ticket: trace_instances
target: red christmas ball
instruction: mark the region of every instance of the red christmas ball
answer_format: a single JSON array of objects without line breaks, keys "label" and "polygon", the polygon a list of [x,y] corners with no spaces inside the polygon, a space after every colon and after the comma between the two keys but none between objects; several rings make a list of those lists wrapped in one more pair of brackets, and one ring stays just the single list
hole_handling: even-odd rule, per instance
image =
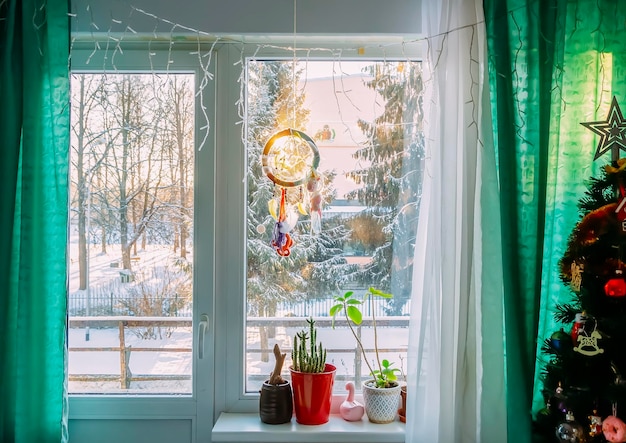
[{"label": "red christmas ball", "polygon": [[626,281],[621,277],[619,278],[613,278],[608,281],[605,285],[604,290],[605,288],[605,294],[610,297],[622,297],[626,296]]}]

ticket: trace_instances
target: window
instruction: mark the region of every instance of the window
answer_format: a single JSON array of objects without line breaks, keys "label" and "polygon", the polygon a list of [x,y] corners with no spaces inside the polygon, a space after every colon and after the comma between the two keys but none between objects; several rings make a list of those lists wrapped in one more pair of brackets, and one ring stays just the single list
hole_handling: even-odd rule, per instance
[{"label": "window", "polygon": [[[71,104],[71,167],[68,286],[69,390],[70,394],[161,395],[191,396],[207,377],[208,363],[195,363],[198,325],[193,319],[210,312],[208,302],[197,298],[197,287],[211,287],[212,274],[194,272],[199,254],[205,267],[211,267],[211,259],[196,251],[198,243],[205,249],[212,247],[204,231],[197,232],[196,221],[211,231],[212,222],[204,210],[196,211],[199,196],[197,186],[207,186],[207,177],[198,177],[197,167],[211,168],[213,146],[208,134],[215,96],[202,80],[213,74],[200,63],[208,61],[211,51],[203,50],[203,60],[199,60],[198,50],[165,50],[155,43],[151,48],[94,49],[94,43],[76,43],[72,49]],[[212,344],[206,343],[205,352],[211,352]],[[211,207],[205,200],[201,208]]]},{"label": "window", "polygon": [[191,393],[191,321],[193,305],[193,254],[194,74],[172,73],[163,76],[152,73],[73,73],[72,78],[72,184],[71,197],[69,291],[68,308],[72,327],[69,331],[69,390],[73,393],[115,393],[120,392]]},{"label": "window", "polygon": [[[352,20],[351,8],[330,8],[321,4],[297,13],[310,35],[297,35],[300,78],[295,87],[305,92],[307,83],[320,85],[319,77],[331,75],[335,83],[320,99],[341,105],[326,117],[312,115],[321,105],[302,102],[302,109],[311,109],[309,120],[301,128],[315,140],[322,153],[320,170],[337,195],[325,192],[320,238],[328,238],[328,246],[307,235],[308,216],[301,215],[292,257],[320,245],[320,255],[291,273],[316,272],[308,278],[325,283],[318,292],[303,286],[269,310],[253,300],[254,281],[248,278],[248,265],[253,263],[248,239],[261,247],[268,247],[268,239],[255,230],[259,224],[249,212],[248,195],[255,183],[269,191],[260,172],[258,183],[246,172],[259,166],[252,158],[270,133],[291,122],[277,120],[254,103],[254,88],[274,87],[270,83],[254,85],[253,70],[280,60],[283,79],[288,81],[295,37],[283,33],[289,32],[290,8],[275,2],[263,6],[255,20],[242,21],[235,11],[249,5],[244,2],[221,3],[216,14],[198,14],[198,7],[179,8],[177,2],[151,2],[148,8],[138,7],[140,2],[72,1],[71,67],[75,78],[84,75],[95,81],[112,81],[110,75],[131,76],[148,84],[143,109],[133,109],[147,119],[153,112],[155,127],[139,134],[130,126],[123,130],[142,139],[141,152],[152,152],[146,143],[152,134],[166,143],[172,102],[164,114],[169,80],[190,76],[194,107],[185,114],[193,117],[187,176],[188,261],[193,265],[187,281],[193,300],[175,308],[143,319],[168,325],[165,338],[137,337],[133,331],[146,333],[146,325],[137,326],[138,312],[121,312],[121,293],[114,293],[113,308],[93,304],[70,306],[70,436],[73,441],[88,441],[94,436],[105,435],[117,441],[130,441],[140,434],[151,441],[210,441],[213,424],[221,412],[257,412],[258,403],[257,385],[267,374],[272,362],[263,362],[266,339],[268,348],[279,337],[286,353],[292,332],[285,327],[299,328],[308,314],[319,320],[326,345],[346,330],[330,331],[324,298],[350,288],[360,291],[370,282],[393,291],[398,304],[378,307],[398,324],[406,319],[408,288],[397,285],[409,279],[412,238],[385,231],[391,213],[399,214],[397,227],[413,224],[419,188],[399,184],[405,176],[415,185],[421,180],[409,171],[420,172],[419,127],[412,123],[419,120],[419,63],[410,63],[418,46],[400,37],[419,34],[419,8],[365,7],[363,20]],[[403,126],[417,138],[411,147],[402,140],[400,152],[413,153],[402,161],[402,175],[387,175],[389,187],[398,186],[401,206],[406,197],[406,210],[365,201],[356,193],[348,198],[345,192],[359,180],[373,179],[364,172],[372,169],[365,158],[353,159],[350,149],[337,149],[350,125],[349,137],[360,142],[377,139],[356,124],[357,117],[379,129],[395,127],[394,138],[401,133],[396,122],[374,119],[383,114],[386,100],[361,82],[373,61],[391,77],[412,73],[416,86],[405,100],[410,103]],[[113,142],[97,134],[97,126],[106,122],[97,118],[85,167],[95,172],[88,177],[89,197],[82,205],[85,216],[84,241],[92,246],[87,259],[95,265],[100,258],[102,233],[97,231],[104,219],[99,212],[109,176],[95,181],[96,156]],[[140,243],[128,266],[121,256],[121,240],[108,233],[107,255],[118,249],[121,260],[107,260],[88,277],[95,283],[98,272],[107,272],[124,289],[140,285],[149,271]],[[153,220],[162,229],[146,236],[146,248],[169,245],[170,255],[180,255],[180,248],[174,252],[176,219],[165,188],[157,192],[151,191],[163,206]],[[342,381],[365,371],[356,368],[353,349],[332,349]],[[78,187],[72,188],[72,231],[78,248]],[[377,253],[397,264],[391,273],[365,266],[383,261],[374,258]],[[164,159],[158,159],[169,184],[175,187],[171,174],[182,175]],[[335,271],[328,280],[320,279],[322,261]],[[111,379],[99,382],[77,379],[81,376],[107,375]],[[268,199],[260,204],[258,217],[268,218]],[[96,342],[103,328],[112,337],[105,343]],[[119,318],[123,316],[124,343],[120,345]],[[382,239],[392,239],[392,248],[380,249]],[[336,12],[347,20],[326,20]],[[289,85],[281,84],[288,105]],[[74,181],[88,171],[72,171]],[[107,94],[96,107],[114,99]],[[357,86],[365,89],[363,94],[349,91]],[[145,359],[158,360],[158,364],[144,365]],[[395,350],[388,355],[400,365]],[[144,168],[133,172],[143,179]],[[114,114],[111,106],[99,112]],[[379,21],[378,15],[395,19]],[[106,347],[98,352],[84,349]],[[68,277],[77,286],[75,274]],[[306,92],[307,101],[316,94]],[[72,267],[76,270],[77,249]]]},{"label": "window", "polygon": [[[369,285],[394,293],[392,301],[374,306],[385,357],[405,368],[412,261],[422,173],[421,88],[420,64],[405,57],[343,59],[313,52],[297,62],[266,49],[249,58],[248,49],[226,44],[178,51],[134,48],[112,56],[100,51],[73,49],[72,210],[70,252],[70,392],[74,394],[107,394],[111,411],[124,407],[135,417],[166,414],[164,407],[146,399],[141,410],[126,398],[145,394],[176,397],[175,409],[183,414],[255,411],[258,404],[258,388],[273,368],[272,345],[277,342],[289,355],[292,336],[303,327],[308,316],[316,318],[322,340],[337,368],[337,394],[343,394],[343,381],[365,379],[369,373],[344,322],[332,331],[328,314],[332,297],[349,290],[362,294]],[[313,138],[320,153],[319,171],[324,180],[321,232],[312,234],[309,212],[301,214],[292,231],[295,242],[288,257],[278,257],[269,244],[274,221],[269,208],[277,190],[263,173],[260,155],[268,137],[287,126],[298,128]],[[76,396],[72,399],[89,407],[72,411],[97,411],[103,401]],[[360,332],[370,348],[371,318],[367,318]],[[291,197],[308,206],[306,191],[295,190]],[[214,48],[216,57],[209,62],[207,56]]]},{"label": "window", "polygon": [[[376,300],[372,313],[366,305],[366,319],[359,331],[367,348],[373,349],[372,314],[378,323],[381,356],[395,363],[395,367],[405,370],[410,306],[412,259],[419,201],[423,152],[419,129],[421,121],[420,107],[421,79],[418,61],[337,61],[314,59],[295,63],[292,59],[247,59],[246,114],[246,181],[247,185],[246,254],[245,393],[256,393],[273,368],[272,346],[276,343],[289,355],[282,370],[288,375],[293,335],[306,326],[305,319],[313,316],[318,327],[318,338],[328,350],[328,359],[337,369],[335,389],[343,393],[345,381],[353,381],[360,390],[360,381],[368,378],[368,369],[344,320],[338,318],[332,331],[329,313],[334,297],[349,290],[361,295],[371,286],[394,293],[393,300]],[[320,155],[318,171],[323,182],[321,231],[315,232],[310,200],[318,195],[305,185],[286,188],[287,221],[292,227],[290,234],[294,242],[288,257],[280,256],[270,245],[282,191],[263,173],[262,154],[267,140],[278,131],[286,128],[301,130],[315,141]],[[294,148],[284,148],[291,158],[298,155]]]}]

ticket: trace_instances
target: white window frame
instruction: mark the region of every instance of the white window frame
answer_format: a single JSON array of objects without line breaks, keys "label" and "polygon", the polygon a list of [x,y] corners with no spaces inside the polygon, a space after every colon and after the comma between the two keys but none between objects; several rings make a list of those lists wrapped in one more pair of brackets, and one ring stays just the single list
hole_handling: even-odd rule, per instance
[{"label": "white window frame", "polygon": [[[213,318],[214,274],[214,200],[213,196],[215,172],[215,87],[210,83],[200,96],[196,96],[195,110],[194,209],[194,229],[193,318],[193,377],[191,394],[149,394],[145,395],[103,394],[71,394],[69,400],[69,421],[78,420],[127,419],[131,420],[154,419],[188,419],[194,423],[193,435],[210,435],[212,422],[197,419],[200,412],[211,415],[213,403],[211,396],[213,373],[212,358],[197,359],[199,314],[208,314],[209,318]],[[196,74],[195,87],[197,92],[198,81],[204,74],[200,66],[197,50],[206,55],[212,48],[212,44],[192,45],[178,44],[173,51],[168,43],[132,43],[123,45],[120,51],[112,41],[96,42],[73,42],[71,53],[71,73],[127,72],[131,73],[176,72]],[[204,356],[214,356],[213,323],[209,322],[204,342]],[[202,122],[203,115],[202,107],[208,116],[209,126]],[[213,71],[215,63],[214,59],[209,69]],[[204,146],[198,148],[204,139]]]},{"label": "white window frame", "polygon": [[[221,413],[258,413],[259,393],[245,393],[245,322],[246,318],[245,291],[246,262],[245,213],[246,209],[245,180],[246,157],[242,137],[243,126],[238,103],[241,97],[240,73],[246,67],[239,62],[251,57],[259,59],[288,59],[290,55],[283,49],[294,46],[293,36],[271,37],[255,37],[243,38],[247,43],[207,43],[200,45],[203,54],[213,49],[211,68],[215,78],[204,91],[202,103],[196,102],[196,145],[194,197],[194,300],[193,347],[197,351],[199,315],[206,313],[209,317],[209,325],[205,339],[204,359],[200,361],[194,355],[192,395],[157,395],[137,396],[115,395],[70,395],[69,419],[116,419],[189,418],[196,421],[195,435],[208,435]],[[161,44],[137,42],[120,52],[114,50],[114,45],[101,42],[98,50],[93,42],[73,43],[71,55],[72,71],[98,73],[104,69],[140,72],[163,71],[167,69],[169,57],[176,59],[174,71],[194,72],[199,79],[203,75],[197,55],[190,54],[198,50],[198,43],[187,46],[177,43],[173,51],[168,42]],[[422,60],[423,43],[402,44],[402,37],[387,36],[349,37],[329,36],[321,38],[298,37],[298,56],[322,60]],[[201,150],[196,149],[204,138],[201,105],[209,116],[210,131]],[[336,406],[344,396],[335,394],[333,401]],[[113,54],[115,66],[110,65]]]},{"label": "white window frame", "polygon": [[[241,97],[239,77],[246,64],[238,62],[246,59],[271,60],[290,60],[290,53],[283,48],[293,47],[293,38],[266,37],[261,43],[270,43],[260,49],[258,44],[237,45],[232,44],[220,49],[216,76],[218,120],[217,134],[216,221],[216,286],[215,311],[220,314],[215,317],[216,340],[215,385],[215,421],[222,412],[233,413],[258,413],[259,393],[245,393],[245,324],[246,316],[245,289],[246,267],[245,245],[246,195],[245,177],[246,157],[242,140],[242,132],[246,128],[241,123],[240,111],[235,105]],[[297,45],[296,57],[305,57],[309,60],[348,61],[379,60],[407,60],[420,61],[422,57],[422,43],[400,45],[401,39],[390,37],[381,38],[369,37],[351,40],[329,37],[320,41],[310,38]],[[336,393],[333,397],[333,406],[337,406],[346,396]],[[363,48],[363,55],[359,55],[359,48]],[[228,124],[223,125],[219,123],[221,119]]]}]

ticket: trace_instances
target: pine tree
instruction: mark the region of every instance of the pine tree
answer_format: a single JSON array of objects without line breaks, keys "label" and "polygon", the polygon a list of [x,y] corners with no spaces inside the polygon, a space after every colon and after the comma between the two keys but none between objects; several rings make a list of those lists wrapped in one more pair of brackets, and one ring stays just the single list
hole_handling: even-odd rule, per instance
[{"label": "pine tree", "polygon": [[626,270],[626,225],[621,219],[625,209],[620,205],[624,194],[626,158],[606,166],[600,178],[591,177],[585,194],[579,201],[581,218],[569,237],[566,251],[560,261],[560,278],[572,291],[571,301],[557,305],[553,318],[563,326],[543,342],[542,353],[546,359],[542,374],[543,394],[547,406],[538,413],[535,423],[537,436],[546,441],[599,442],[607,441],[598,420],[605,420],[606,425],[626,420],[626,381],[622,378],[626,373],[626,282],[623,275]]},{"label": "pine tree", "polygon": [[293,91],[293,74],[297,78],[302,74],[298,71],[294,72],[290,62],[250,62],[248,72],[248,89],[247,118],[248,123],[247,146],[248,167],[247,176],[248,195],[247,230],[247,297],[249,308],[254,311],[250,315],[263,316],[273,315],[277,303],[284,301],[294,301],[302,298],[304,281],[296,271],[306,264],[306,255],[301,248],[293,248],[290,257],[280,257],[270,245],[269,236],[272,232],[274,221],[268,211],[268,203],[275,195],[276,190],[274,185],[262,172],[261,155],[265,144],[272,134],[285,127],[300,129],[306,124],[308,113],[303,107],[304,97]]},{"label": "pine tree", "polygon": [[[350,233],[342,224],[323,218],[322,231],[318,236],[311,234],[308,218],[303,215],[291,233],[296,242],[288,257],[280,257],[270,244],[271,234],[275,221],[269,214],[268,201],[279,196],[280,190],[263,174],[261,156],[265,144],[272,134],[288,127],[304,131],[309,111],[304,108],[304,95],[298,87],[303,72],[290,61],[250,62],[248,74],[248,96],[247,119],[248,123],[247,146],[248,167],[247,176],[248,193],[247,232],[247,299],[251,315],[266,316],[274,315],[277,304],[281,302],[294,302],[311,298],[327,298],[335,292],[355,270],[355,266],[348,265],[341,255],[341,248]],[[329,204],[334,196],[332,185],[333,174],[325,174],[324,205]],[[287,193],[288,201],[292,203],[301,198],[301,191],[297,188],[288,188]]]},{"label": "pine tree", "polygon": [[353,156],[364,166],[348,174],[361,187],[347,195],[370,208],[352,224],[355,238],[367,247],[373,249],[372,261],[353,277],[364,286],[372,286],[395,293],[388,310],[389,315],[398,315],[410,295],[413,250],[414,246],[423,166],[423,135],[421,131],[422,113],[422,80],[419,64],[406,62],[384,62],[370,66],[365,70],[373,77],[365,84],[377,92],[385,104],[383,112],[372,122],[361,120],[357,123],[368,140]]}]

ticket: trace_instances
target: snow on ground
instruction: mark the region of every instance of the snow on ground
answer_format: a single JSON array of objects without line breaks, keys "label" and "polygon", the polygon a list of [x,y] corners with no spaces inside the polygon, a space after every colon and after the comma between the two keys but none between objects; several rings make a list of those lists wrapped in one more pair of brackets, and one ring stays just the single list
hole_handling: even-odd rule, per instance
[{"label": "snow on ground", "polygon": [[[129,366],[132,374],[153,375],[160,374],[183,375],[190,376],[192,371],[191,352],[134,352],[131,349]],[[114,287],[121,292],[125,290],[125,284],[111,285],[121,282],[121,253],[119,245],[108,245],[107,252],[103,254],[99,245],[91,245],[89,253],[89,284],[90,288]],[[80,351],[69,353],[68,369],[70,375],[82,375],[103,374],[120,376],[120,351]],[[125,347],[146,348],[187,348],[191,351],[192,341],[191,327],[186,328],[173,328],[170,336],[165,328],[161,328],[161,335],[155,339],[143,339],[134,333],[132,327],[125,330]],[[68,334],[69,348],[108,348],[120,346],[119,333],[118,328],[97,329],[99,328],[70,328]],[[176,256],[168,246],[150,245],[144,250],[139,250],[132,263],[133,269],[139,279],[152,275],[152,270],[162,268],[172,263]],[[170,392],[191,393],[191,380],[175,380],[164,382],[131,382],[131,391]],[[69,381],[70,392],[79,393],[115,393],[121,390],[119,382]],[[71,307],[73,297],[84,296],[78,290],[79,278],[78,253],[75,235],[70,244],[69,291]],[[91,306],[92,311],[96,311],[99,306]],[[192,261],[192,256],[189,252],[188,260]]]},{"label": "snow on ground", "polygon": [[[177,328],[169,338],[141,340],[128,329],[125,335],[125,346],[159,348],[187,348],[190,352],[133,352],[132,347],[129,366],[132,374],[155,375],[186,375],[190,377],[192,373],[192,336],[190,328]],[[120,381],[112,382],[70,382],[70,391],[74,393],[115,393],[119,392],[152,393],[191,393],[193,383],[189,380],[162,380],[158,381],[132,382],[129,390],[120,390]],[[323,328],[318,330],[318,339],[330,350],[327,360],[336,366],[338,379],[354,380],[355,352],[332,352],[333,349],[353,349],[355,345],[354,339],[348,329],[331,330],[330,328]],[[120,374],[120,351],[100,352],[71,352],[69,359],[69,371],[70,375],[81,374]],[[249,328],[247,333],[248,349],[246,356],[246,366],[247,376],[246,391],[257,392],[274,367],[274,356],[268,352],[267,361],[262,361],[259,335],[256,328]],[[70,347],[119,347],[119,336],[117,328],[97,329],[89,328],[89,341],[86,341],[86,329],[82,328],[69,329]],[[277,327],[275,336],[269,340],[269,348],[277,342],[288,355],[282,374],[288,378],[288,367],[291,363],[290,356],[293,337],[300,329],[295,327]],[[379,328],[379,343],[381,348],[406,349],[406,328]],[[381,358],[386,358],[396,363],[396,368],[401,366],[399,355],[406,352],[396,351],[381,354]],[[373,337],[372,331],[363,331],[363,339],[366,346],[371,345]],[[361,370],[363,379],[367,378],[368,368],[363,362]],[[336,389],[343,390],[343,383],[338,383]],[[374,354],[369,354],[370,361]]]},{"label": "snow on ground", "polygon": [[[153,375],[191,375],[192,369],[191,352],[133,352],[131,347],[144,348],[169,348],[176,347],[191,349],[192,336],[190,328],[177,328],[169,338],[157,339],[142,339],[134,335],[129,328],[125,335],[125,345],[131,349],[129,366],[132,374]],[[84,352],[70,352],[69,356],[68,367],[70,375],[97,374],[120,375],[120,351],[86,351]],[[119,347],[119,334],[117,328],[95,329],[89,328],[89,341],[85,341],[87,330],[83,328],[73,328],[69,330],[70,347],[80,348]],[[185,392],[191,392],[191,381],[175,380],[164,382],[131,382],[131,391],[176,393]],[[70,381],[70,392],[77,393],[115,393],[120,391],[120,382],[82,382]]]},{"label": "snow on ground", "polygon": [[[140,339],[132,327],[125,330],[125,345],[131,348],[129,367],[133,375],[171,375],[188,376],[189,380],[133,381],[128,389],[122,389],[119,381],[70,381],[69,388],[71,393],[97,393],[192,394],[191,378],[193,363],[191,351],[193,336],[190,327],[171,328],[171,335],[166,334],[166,328],[161,328],[161,335],[151,339]],[[318,328],[318,338],[329,350],[328,361],[337,367],[338,380],[354,380],[355,364],[355,352],[332,352],[332,349],[355,349],[355,340],[348,329]],[[69,353],[69,376],[102,374],[120,376],[120,351],[75,351]],[[274,367],[274,357],[270,352],[266,356],[268,361],[262,361],[260,337],[258,328],[250,327],[247,331],[246,371],[247,375],[246,391],[257,392]],[[70,348],[115,348],[120,346],[118,328],[71,328],[68,334]],[[92,247],[90,253],[90,286],[104,285],[120,278],[119,269],[110,266],[121,259],[119,251],[113,244],[107,254],[99,254],[99,247]],[[133,263],[134,270],[138,272],[165,265],[174,257],[167,247],[154,246],[138,253],[139,259]],[[277,342],[288,357],[282,370],[287,377],[293,336],[306,325],[304,318],[300,327],[276,326],[276,335],[268,340],[269,349]],[[407,328],[379,328],[379,344],[381,348],[407,349]],[[71,260],[69,280],[70,296],[78,289],[78,266],[76,262],[77,253],[74,249],[70,254]],[[186,348],[189,352],[150,352],[132,351],[132,348]],[[396,363],[396,367],[400,367],[399,352],[395,351],[380,355]],[[363,341],[369,347],[373,342],[372,331],[363,329]],[[311,306],[312,310],[327,312],[327,307]],[[366,379],[368,371],[366,364],[362,364],[361,372]],[[345,383],[336,383],[336,389],[342,392]]]}]

